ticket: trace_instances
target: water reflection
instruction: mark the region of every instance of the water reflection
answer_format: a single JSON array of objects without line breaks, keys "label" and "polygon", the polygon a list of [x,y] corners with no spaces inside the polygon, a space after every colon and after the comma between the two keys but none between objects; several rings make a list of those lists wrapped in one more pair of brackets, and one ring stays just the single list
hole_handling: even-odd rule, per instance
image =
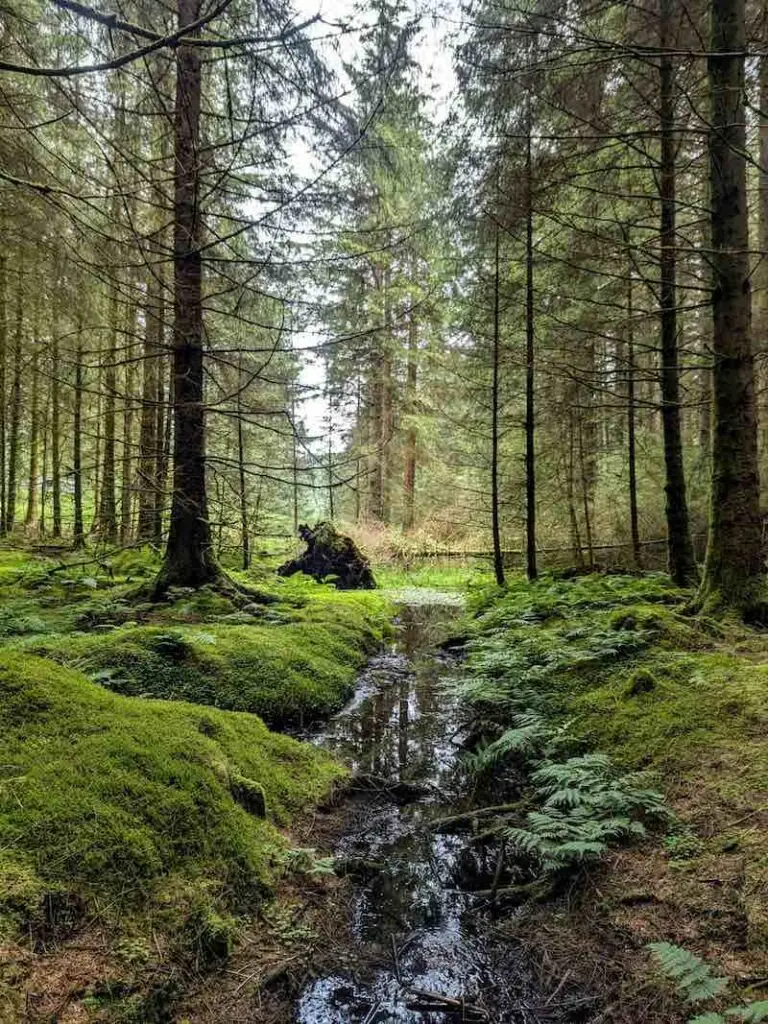
[{"label": "water reflection", "polygon": [[360,799],[336,854],[378,862],[384,866],[355,891],[352,926],[361,943],[361,961],[390,961],[365,977],[340,975],[316,980],[301,994],[296,1014],[298,1024],[383,1024],[387,1022],[444,1022],[458,1017],[414,1007],[414,988],[484,1005],[494,1021],[533,1021],[518,1001],[528,986],[509,949],[490,944],[482,919],[466,912],[473,898],[460,888],[469,874],[479,876],[488,869],[483,852],[469,849],[463,837],[436,835],[429,827],[430,820],[462,808],[462,776],[460,756],[461,728],[457,707],[440,683],[461,667],[437,651],[434,644],[456,613],[456,607],[403,607],[397,644],[373,661],[361,676],[355,698],[314,740],[345,758],[356,771],[406,785],[419,797],[403,804],[384,792],[370,792]]}]

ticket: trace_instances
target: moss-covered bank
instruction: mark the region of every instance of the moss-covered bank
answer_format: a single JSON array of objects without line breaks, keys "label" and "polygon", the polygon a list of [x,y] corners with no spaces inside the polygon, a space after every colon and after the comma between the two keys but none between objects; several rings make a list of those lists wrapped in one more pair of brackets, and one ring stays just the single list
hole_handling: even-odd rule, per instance
[{"label": "moss-covered bank", "polygon": [[266,573],[237,577],[248,593],[228,597],[211,590],[172,592],[164,603],[150,605],[141,594],[157,568],[152,552],[128,552],[103,562],[90,556],[31,557],[13,551],[0,553],[0,1024],[32,1019],[115,1021],[149,1024],[169,1021],[190,983],[251,935],[275,886],[293,885],[294,899],[303,886],[286,880],[313,858],[291,854],[290,829],[330,794],[344,768],[313,746],[270,731],[256,712],[276,724],[304,722],[328,713],[345,701],[358,671],[386,634],[392,608],[381,593],[344,593],[299,578],[281,583]]},{"label": "moss-covered bank", "polygon": [[389,627],[392,606],[380,592],[341,592],[299,576],[283,582],[271,575],[238,576],[238,582],[253,591],[253,599],[246,594],[237,603],[210,589],[171,592],[166,601],[154,605],[141,598],[141,587],[155,570],[155,561],[126,553],[103,566],[52,563],[43,559],[11,560],[7,577],[0,576],[0,642],[81,670],[99,684],[126,695],[186,700],[222,708],[257,713],[275,726],[307,722],[336,710],[350,694],[357,671],[380,645]]},{"label": "moss-covered bank", "polygon": [[464,693],[490,740],[508,726],[518,712],[520,694],[531,693],[533,704],[562,725],[574,749],[602,751],[628,767],[652,770],[679,818],[678,824],[630,849],[616,852],[557,908],[531,908],[513,924],[534,945],[546,935],[546,955],[553,970],[602,978],[610,1002],[605,1022],[643,1019],[646,1024],[687,1020],[692,1014],[670,997],[650,965],[646,942],[673,941],[709,959],[722,974],[750,980],[749,998],[766,998],[762,981],[768,973],[768,638],[735,622],[687,615],[688,593],[673,588],[664,576],[594,576],[565,581],[547,577],[534,584],[514,579],[505,592],[487,589],[475,595],[469,661],[473,673]]},{"label": "moss-covered bank", "polygon": [[114,955],[113,976],[133,976],[120,951],[129,938],[148,962],[170,948],[180,964],[192,959],[202,962],[225,955],[236,937],[238,915],[255,906],[280,874],[287,844],[277,828],[325,796],[343,770],[320,750],[270,732],[256,716],[219,711],[186,703],[139,700],[112,694],[79,673],[19,652],[0,654],[0,926],[4,943],[17,941],[38,950],[95,928]]}]

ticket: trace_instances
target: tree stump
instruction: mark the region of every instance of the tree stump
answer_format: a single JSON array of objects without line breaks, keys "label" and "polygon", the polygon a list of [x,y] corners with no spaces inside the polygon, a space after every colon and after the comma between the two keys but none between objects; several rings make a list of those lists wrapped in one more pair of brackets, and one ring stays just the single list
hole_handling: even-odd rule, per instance
[{"label": "tree stump", "polygon": [[313,527],[304,524],[299,527],[299,535],[308,547],[302,555],[283,564],[277,570],[278,575],[285,577],[301,572],[311,576],[319,582],[329,579],[338,589],[374,589],[376,585],[369,563],[350,537],[338,533],[331,523],[319,522]]}]

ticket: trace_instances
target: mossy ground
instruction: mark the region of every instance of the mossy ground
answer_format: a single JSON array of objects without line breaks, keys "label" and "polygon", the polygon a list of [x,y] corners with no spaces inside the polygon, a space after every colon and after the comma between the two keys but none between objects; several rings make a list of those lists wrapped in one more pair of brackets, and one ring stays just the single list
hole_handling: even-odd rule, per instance
[{"label": "mossy ground", "polygon": [[255,599],[237,604],[207,587],[196,593],[177,591],[159,606],[135,598],[156,568],[156,561],[141,552],[126,552],[107,563],[73,567],[36,560],[18,564],[15,554],[4,585],[0,568],[0,641],[78,669],[108,688],[127,695],[187,700],[227,709],[255,712],[276,726],[310,721],[337,709],[349,695],[357,671],[381,642],[390,618],[390,603],[378,592],[340,592],[302,577],[282,581],[270,575],[235,574],[237,582],[254,590]]},{"label": "mossy ground", "polygon": [[178,592],[158,607],[145,603],[139,594],[158,566],[151,552],[127,552],[111,560],[69,555],[64,562],[8,550],[0,558],[0,1022],[39,1019],[153,1022],[165,1020],[192,976],[224,957],[252,928],[268,894],[292,868],[286,827],[328,795],[345,769],[315,747],[270,731],[256,712],[275,723],[298,722],[328,713],[345,699],[357,671],[387,632],[391,606],[380,593],[344,593],[300,579],[279,582],[267,574],[238,575],[238,583],[255,591],[255,601],[236,604],[214,591]]},{"label": "mossy ground", "polygon": [[576,742],[610,754],[625,765],[653,770],[681,821],[678,827],[637,847],[616,853],[604,871],[590,875],[581,891],[557,910],[533,909],[515,923],[518,929],[528,923],[527,940],[544,945],[554,973],[572,971],[577,947],[582,977],[604,978],[616,1001],[603,1020],[658,1022],[685,1020],[689,1015],[669,998],[649,966],[645,943],[656,940],[674,941],[709,959],[751,998],[766,998],[765,979],[768,975],[768,635],[735,621],[688,615],[689,595],[672,587],[664,576],[594,576],[565,581],[547,577],[533,585],[515,579],[504,593],[492,587],[475,594],[471,661],[478,676],[472,701],[486,724],[504,722],[504,694],[511,688],[529,687],[544,695],[550,713],[566,723]]}]

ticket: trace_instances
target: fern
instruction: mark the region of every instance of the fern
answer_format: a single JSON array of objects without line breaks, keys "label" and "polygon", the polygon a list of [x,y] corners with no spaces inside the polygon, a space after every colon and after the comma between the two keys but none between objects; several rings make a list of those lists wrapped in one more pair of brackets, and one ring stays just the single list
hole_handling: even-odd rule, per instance
[{"label": "fern", "polygon": [[664,974],[673,981],[680,994],[690,1002],[698,1002],[713,998],[728,986],[728,978],[714,976],[711,967],[695,955],[679,946],[664,942],[648,944]]},{"label": "fern", "polygon": [[541,756],[550,737],[551,728],[543,718],[535,712],[529,712],[515,717],[515,725],[506,731],[496,740],[480,750],[470,761],[470,767],[477,771],[484,770],[513,755],[529,757],[537,754]]},{"label": "fern", "polygon": [[[666,942],[661,942],[648,945],[665,976],[674,982],[679,994],[691,1002],[700,1002],[710,1000],[721,994],[729,983],[728,978],[715,976],[711,967],[702,960],[683,948]],[[768,1020],[768,999],[739,1006],[733,1006],[720,1013],[711,1010],[689,1019],[688,1024],[730,1024],[729,1019],[755,1024]]]},{"label": "fern", "polygon": [[763,1021],[768,1020],[768,1000],[754,1002],[743,1007],[736,1007],[726,1010],[726,1014],[749,1024],[758,1024]]},{"label": "fern", "polygon": [[728,985],[728,978],[714,976],[710,966],[689,951],[667,942],[649,943],[649,948],[652,952],[665,976],[672,980],[679,993],[690,1002],[698,1002],[710,999],[722,992]]}]

